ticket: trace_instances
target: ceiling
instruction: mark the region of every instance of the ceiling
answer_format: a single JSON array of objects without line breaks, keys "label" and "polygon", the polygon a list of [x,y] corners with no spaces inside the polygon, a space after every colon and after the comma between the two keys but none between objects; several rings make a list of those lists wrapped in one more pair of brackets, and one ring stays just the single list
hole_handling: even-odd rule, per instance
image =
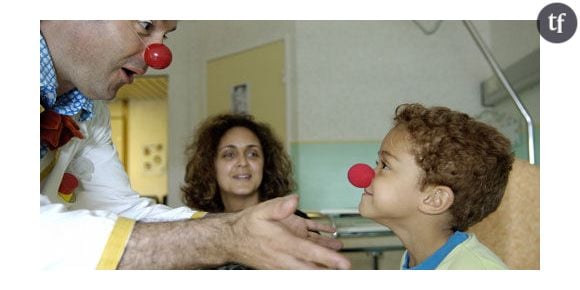
[{"label": "ceiling", "polygon": [[145,76],[135,77],[135,78],[132,84],[123,86],[118,92],[115,100],[163,100],[167,98],[168,94],[168,77],[165,75],[156,75],[154,76]]}]

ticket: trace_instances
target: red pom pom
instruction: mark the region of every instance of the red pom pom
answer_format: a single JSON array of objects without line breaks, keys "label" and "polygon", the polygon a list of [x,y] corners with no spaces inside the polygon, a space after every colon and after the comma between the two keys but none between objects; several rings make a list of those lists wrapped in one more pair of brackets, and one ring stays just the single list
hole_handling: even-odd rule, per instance
[{"label": "red pom pom", "polygon": [[368,164],[359,163],[354,165],[349,169],[347,174],[349,182],[356,187],[360,188],[364,188],[368,187],[371,183],[375,175],[374,171]]},{"label": "red pom pom", "polygon": [[155,69],[163,69],[167,67],[171,64],[172,58],[172,53],[168,47],[160,43],[155,43],[148,45],[145,51],[144,58],[147,65]]}]

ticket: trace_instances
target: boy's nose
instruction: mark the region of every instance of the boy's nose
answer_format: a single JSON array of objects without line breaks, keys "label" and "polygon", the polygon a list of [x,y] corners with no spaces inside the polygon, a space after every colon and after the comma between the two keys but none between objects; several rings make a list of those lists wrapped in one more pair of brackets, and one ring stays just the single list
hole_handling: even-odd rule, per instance
[{"label": "boy's nose", "polygon": [[359,188],[364,188],[368,187],[371,183],[375,175],[375,172],[368,164],[359,163],[352,166],[348,171],[347,177],[350,183]]}]

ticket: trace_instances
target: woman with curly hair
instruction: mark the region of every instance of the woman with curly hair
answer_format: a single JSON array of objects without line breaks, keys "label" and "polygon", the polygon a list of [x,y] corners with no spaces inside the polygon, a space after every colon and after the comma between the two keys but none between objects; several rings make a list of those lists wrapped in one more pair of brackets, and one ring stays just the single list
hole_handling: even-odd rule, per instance
[{"label": "woman with curly hair", "polygon": [[[208,212],[236,212],[270,199],[290,194],[294,189],[294,184],[291,161],[282,144],[275,135],[269,125],[255,121],[253,116],[245,114],[229,113],[209,117],[198,128],[193,141],[187,148],[188,162],[186,169],[185,184],[182,188],[184,201],[189,207]],[[211,269],[228,270],[236,270],[253,269],[245,265],[234,263],[230,263]],[[296,209],[295,214],[304,218],[308,218],[306,214]]]},{"label": "woman with curly hair", "polygon": [[185,178],[185,184],[182,188],[184,202],[190,207],[209,212],[235,212],[263,201],[289,194],[294,190],[294,184],[291,161],[282,144],[275,135],[269,125],[255,121],[253,116],[246,114],[229,113],[214,116],[207,119],[198,127],[193,141],[187,149],[188,161]]}]

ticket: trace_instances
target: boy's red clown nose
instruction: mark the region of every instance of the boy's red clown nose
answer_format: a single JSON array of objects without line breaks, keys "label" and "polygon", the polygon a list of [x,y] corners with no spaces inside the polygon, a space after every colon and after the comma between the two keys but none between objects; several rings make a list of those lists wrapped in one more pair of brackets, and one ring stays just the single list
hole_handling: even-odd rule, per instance
[{"label": "boy's red clown nose", "polygon": [[374,171],[368,164],[359,163],[354,165],[349,169],[347,174],[349,182],[356,187],[360,188],[364,188],[368,187],[371,183],[375,175]]},{"label": "boy's red clown nose", "polygon": [[144,58],[147,65],[155,69],[163,69],[167,67],[171,64],[172,58],[172,53],[168,47],[161,43],[155,43],[148,45],[145,51]]}]

